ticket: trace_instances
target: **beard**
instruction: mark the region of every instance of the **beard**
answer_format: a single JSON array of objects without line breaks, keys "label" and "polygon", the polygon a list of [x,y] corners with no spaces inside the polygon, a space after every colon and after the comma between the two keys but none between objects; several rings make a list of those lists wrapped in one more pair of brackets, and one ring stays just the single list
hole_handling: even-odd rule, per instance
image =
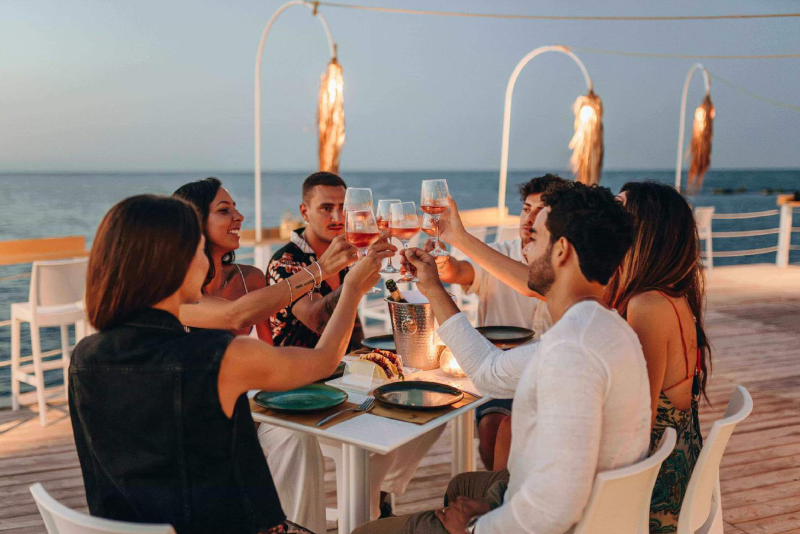
[{"label": "beard", "polygon": [[551,264],[552,246],[551,244],[544,255],[530,263],[529,268],[529,277],[527,285],[529,289],[538,293],[543,296],[547,294],[551,288],[555,280],[555,274]]}]

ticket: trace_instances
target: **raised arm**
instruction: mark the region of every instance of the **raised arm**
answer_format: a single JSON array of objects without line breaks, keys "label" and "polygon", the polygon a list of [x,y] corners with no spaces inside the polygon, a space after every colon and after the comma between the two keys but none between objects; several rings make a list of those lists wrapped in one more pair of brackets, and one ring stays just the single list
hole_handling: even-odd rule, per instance
[{"label": "raised arm", "polygon": [[461,222],[456,202],[450,197],[450,209],[441,215],[439,221],[441,236],[442,240],[458,248],[474,262],[500,281],[524,295],[538,298],[544,300],[542,296],[527,287],[529,269],[526,265],[507,256],[493,249],[482,241],[468,233]]},{"label": "raised arm", "polygon": [[535,354],[538,344],[525,345],[504,352],[493,345],[469,324],[468,320],[460,312],[438,277],[433,257],[419,249],[413,248],[404,251],[404,261],[409,263],[419,280],[417,287],[428,298],[437,321],[441,325],[437,332],[441,338],[450,349],[461,367],[481,393],[496,398],[513,398],[518,384],[525,369]]},{"label": "raised arm", "polygon": [[[307,327],[317,333],[322,334],[326,328],[338,303],[341,300],[342,286],[322,298],[314,298],[313,300],[306,295],[297,300],[292,310],[293,315]],[[379,241],[371,246],[368,253],[371,256],[375,256],[381,259],[392,256],[398,250],[395,246],[383,241]]]},{"label": "raised arm", "polygon": [[[314,278],[304,270],[288,278],[288,284],[284,282],[258,289],[233,301],[205,295],[195,304],[182,305],[180,311],[180,320],[182,324],[200,328],[211,328],[229,330],[242,329],[264,321],[291,304],[290,295],[295,301],[309,291],[314,286]],[[335,238],[327,250],[318,261],[325,279],[336,274],[355,260],[355,249],[342,238]]]},{"label": "raised arm", "polygon": [[284,391],[308,384],[332,374],[345,352],[356,316],[358,304],[363,294],[380,279],[381,258],[377,256],[368,256],[360,261],[352,268],[343,285],[340,299],[327,328],[314,349],[295,347],[274,347],[255,339],[237,336],[230,344],[224,355],[218,380],[220,401],[226,414],[231,415],[237,398],[243,393],[251,389],[262,389],[270,391]]}]

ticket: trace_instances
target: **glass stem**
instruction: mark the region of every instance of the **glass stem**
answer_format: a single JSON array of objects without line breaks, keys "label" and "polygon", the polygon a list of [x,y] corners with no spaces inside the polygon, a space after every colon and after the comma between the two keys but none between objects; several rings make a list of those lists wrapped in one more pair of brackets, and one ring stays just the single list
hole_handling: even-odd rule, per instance
[{"label": "glass stem", "polygon": [[434,250],[436,250],[440,248],[440,240],[439,221],[439,217],[437,216],[432,218],[436,227],[436,240]]},{"label": "glass stem", "polygon": [[[395,269],[394,265],[393,264],[394,255],[391,255],[389,263],[391,268],[394,269]],[[388,237],[387,239],[387,243],[391,245],[391,237]]]}]

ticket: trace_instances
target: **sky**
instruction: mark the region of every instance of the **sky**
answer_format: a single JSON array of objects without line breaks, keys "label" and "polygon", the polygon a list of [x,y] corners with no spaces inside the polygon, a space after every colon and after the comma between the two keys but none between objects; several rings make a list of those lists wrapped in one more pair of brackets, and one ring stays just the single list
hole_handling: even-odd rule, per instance
[{"label": "sky", "polygon": [[[0,4],[0,172],[163,171],[253,170],[253,77],[256,49],[264,26],[283,0],[3,0]],[[517,62],[533,48],[552,44],[612,50],[690,54],[800,54],[800,18],[729,21],[655,22],[552,22],[435,17],[376,13],[322,6],[344,69],[347,139],[341,158],[340,170],[486,170],[499,168],[504,94],[508,78]],[[605,169],[669,169],[675,166],[681,91],[692,60],[631,58],[579,52],[605,105]],[[263,63],[263,158],[265,170],[307,170],[316,167],[316,103],[319,79],[329,59],[323,30],[305,7],[293,6],[280,16],[267,40]],[[563,54],[545,54],[534,59],[519,76],[513,100],[509,167],[513,169],[565,169],[569,156],[573,101],[587,90],[578,67]],[[772,107],[712,80],[712,98],[716,106],[712,168],[800,168],[800,112]],[[551,2],[468,0],[339,0],[345,3],[438,10],[554,15],[682,15],[799,12],[797,1],[591,1]],[[762,61],[704,60],[707,69],[745,89],[800,107],[800,58]],[[696,74],[689,92],[689,116],[703,98],[702,77]]]}]

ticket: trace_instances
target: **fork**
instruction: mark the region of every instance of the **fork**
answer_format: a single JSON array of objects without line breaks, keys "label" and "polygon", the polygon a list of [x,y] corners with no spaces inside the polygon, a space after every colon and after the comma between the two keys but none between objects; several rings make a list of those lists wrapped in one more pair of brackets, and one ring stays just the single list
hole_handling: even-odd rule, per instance
[{"label": "fork", "polygon": [[370,410],[375,400],[373,396],[368,396],[362,404],[355,408],[349,408],[335,413],[331,415],[326,417],[318,422],[315,426],[319,427],[323,425],[331,420],[341,414],[349,411],[364,412]]}]

